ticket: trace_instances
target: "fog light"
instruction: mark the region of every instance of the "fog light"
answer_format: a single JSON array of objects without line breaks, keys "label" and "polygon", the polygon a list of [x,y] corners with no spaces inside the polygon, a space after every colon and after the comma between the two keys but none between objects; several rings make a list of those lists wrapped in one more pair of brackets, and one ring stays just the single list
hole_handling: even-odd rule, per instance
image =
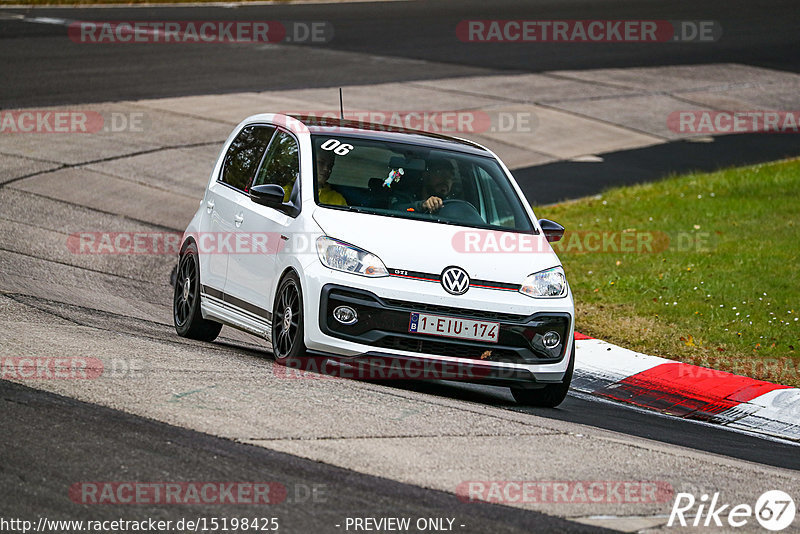
[{"label": "fog light", "polygon": [[333,316],[336,320],[342,324],[349,325],[356,323],[358,319],[356,311],[352,308],[348,306],[339,306],[333,310]]},{"label": "fog light", "polygon": [[543,336],[542,341],[544,346],[549,349],[552,349],[558,346],[560,342],[560,336],[557,332],[553,331],[547,331]]}]

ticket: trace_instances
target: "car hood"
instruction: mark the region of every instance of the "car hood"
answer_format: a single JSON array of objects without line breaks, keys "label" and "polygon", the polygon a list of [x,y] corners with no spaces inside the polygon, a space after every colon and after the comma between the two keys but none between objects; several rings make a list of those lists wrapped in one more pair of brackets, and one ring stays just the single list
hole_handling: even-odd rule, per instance
[{"label": "car hood", "polygon": [[542,234],[491,231],[426,221],[418,221],[393,217],[323,208],[317,208],[312,216],[327,236],[344,241],[377,255],[391,271],[400,270],[439,275],[447,266],[460,266],[474,279],[514,284],[520,284],[527,275],[560,265],[559,260]]}]

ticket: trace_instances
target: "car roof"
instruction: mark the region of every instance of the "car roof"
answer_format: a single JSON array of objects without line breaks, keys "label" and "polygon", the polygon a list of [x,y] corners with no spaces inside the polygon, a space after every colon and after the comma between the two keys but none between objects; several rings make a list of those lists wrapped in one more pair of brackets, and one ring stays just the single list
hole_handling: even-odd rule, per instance
[{"label": "car roof", "polygon": [[491,156],[490,152],[484,147],[468,140],[431,132],[410,129],[391,125],[372,123],[363,121],[293,114],[289,116],[301,122],[313,134],[338,134],[347,136],[401,143],[421,145],[428,147],[446,149],[484,156]]}]

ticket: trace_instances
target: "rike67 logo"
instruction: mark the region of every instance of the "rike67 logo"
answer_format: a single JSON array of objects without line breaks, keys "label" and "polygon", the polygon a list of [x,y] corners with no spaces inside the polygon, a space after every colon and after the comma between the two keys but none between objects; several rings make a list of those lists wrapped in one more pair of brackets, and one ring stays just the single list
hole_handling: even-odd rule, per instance
[{"label": "rike67 logo", "polygon": [[743,527],[751,523],[753,517],[765,529],[775,532],[783,530],[793,523],[796,513],[796,507],[792,498],[785,492],[778,490],[772,490],[764,493],[758,498],[754,506],[747,504],[732,505],[721,501],[718,491],[710,499],[708,494],[703,494],[698,500],[692,493],[677,493],[667,526],[694,527]]}]

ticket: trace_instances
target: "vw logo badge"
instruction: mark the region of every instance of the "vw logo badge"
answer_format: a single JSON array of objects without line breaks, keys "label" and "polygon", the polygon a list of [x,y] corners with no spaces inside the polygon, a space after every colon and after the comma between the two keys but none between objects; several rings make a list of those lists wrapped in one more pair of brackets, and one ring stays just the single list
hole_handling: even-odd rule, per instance
[{"label": "vw logo badge", "polygon": [[469,289],[470,279],[466,271],[458,267],[447,267],[442,273],[441,278],[441,283],[444,289],[449,293],[455,295],[462,295]]}]

